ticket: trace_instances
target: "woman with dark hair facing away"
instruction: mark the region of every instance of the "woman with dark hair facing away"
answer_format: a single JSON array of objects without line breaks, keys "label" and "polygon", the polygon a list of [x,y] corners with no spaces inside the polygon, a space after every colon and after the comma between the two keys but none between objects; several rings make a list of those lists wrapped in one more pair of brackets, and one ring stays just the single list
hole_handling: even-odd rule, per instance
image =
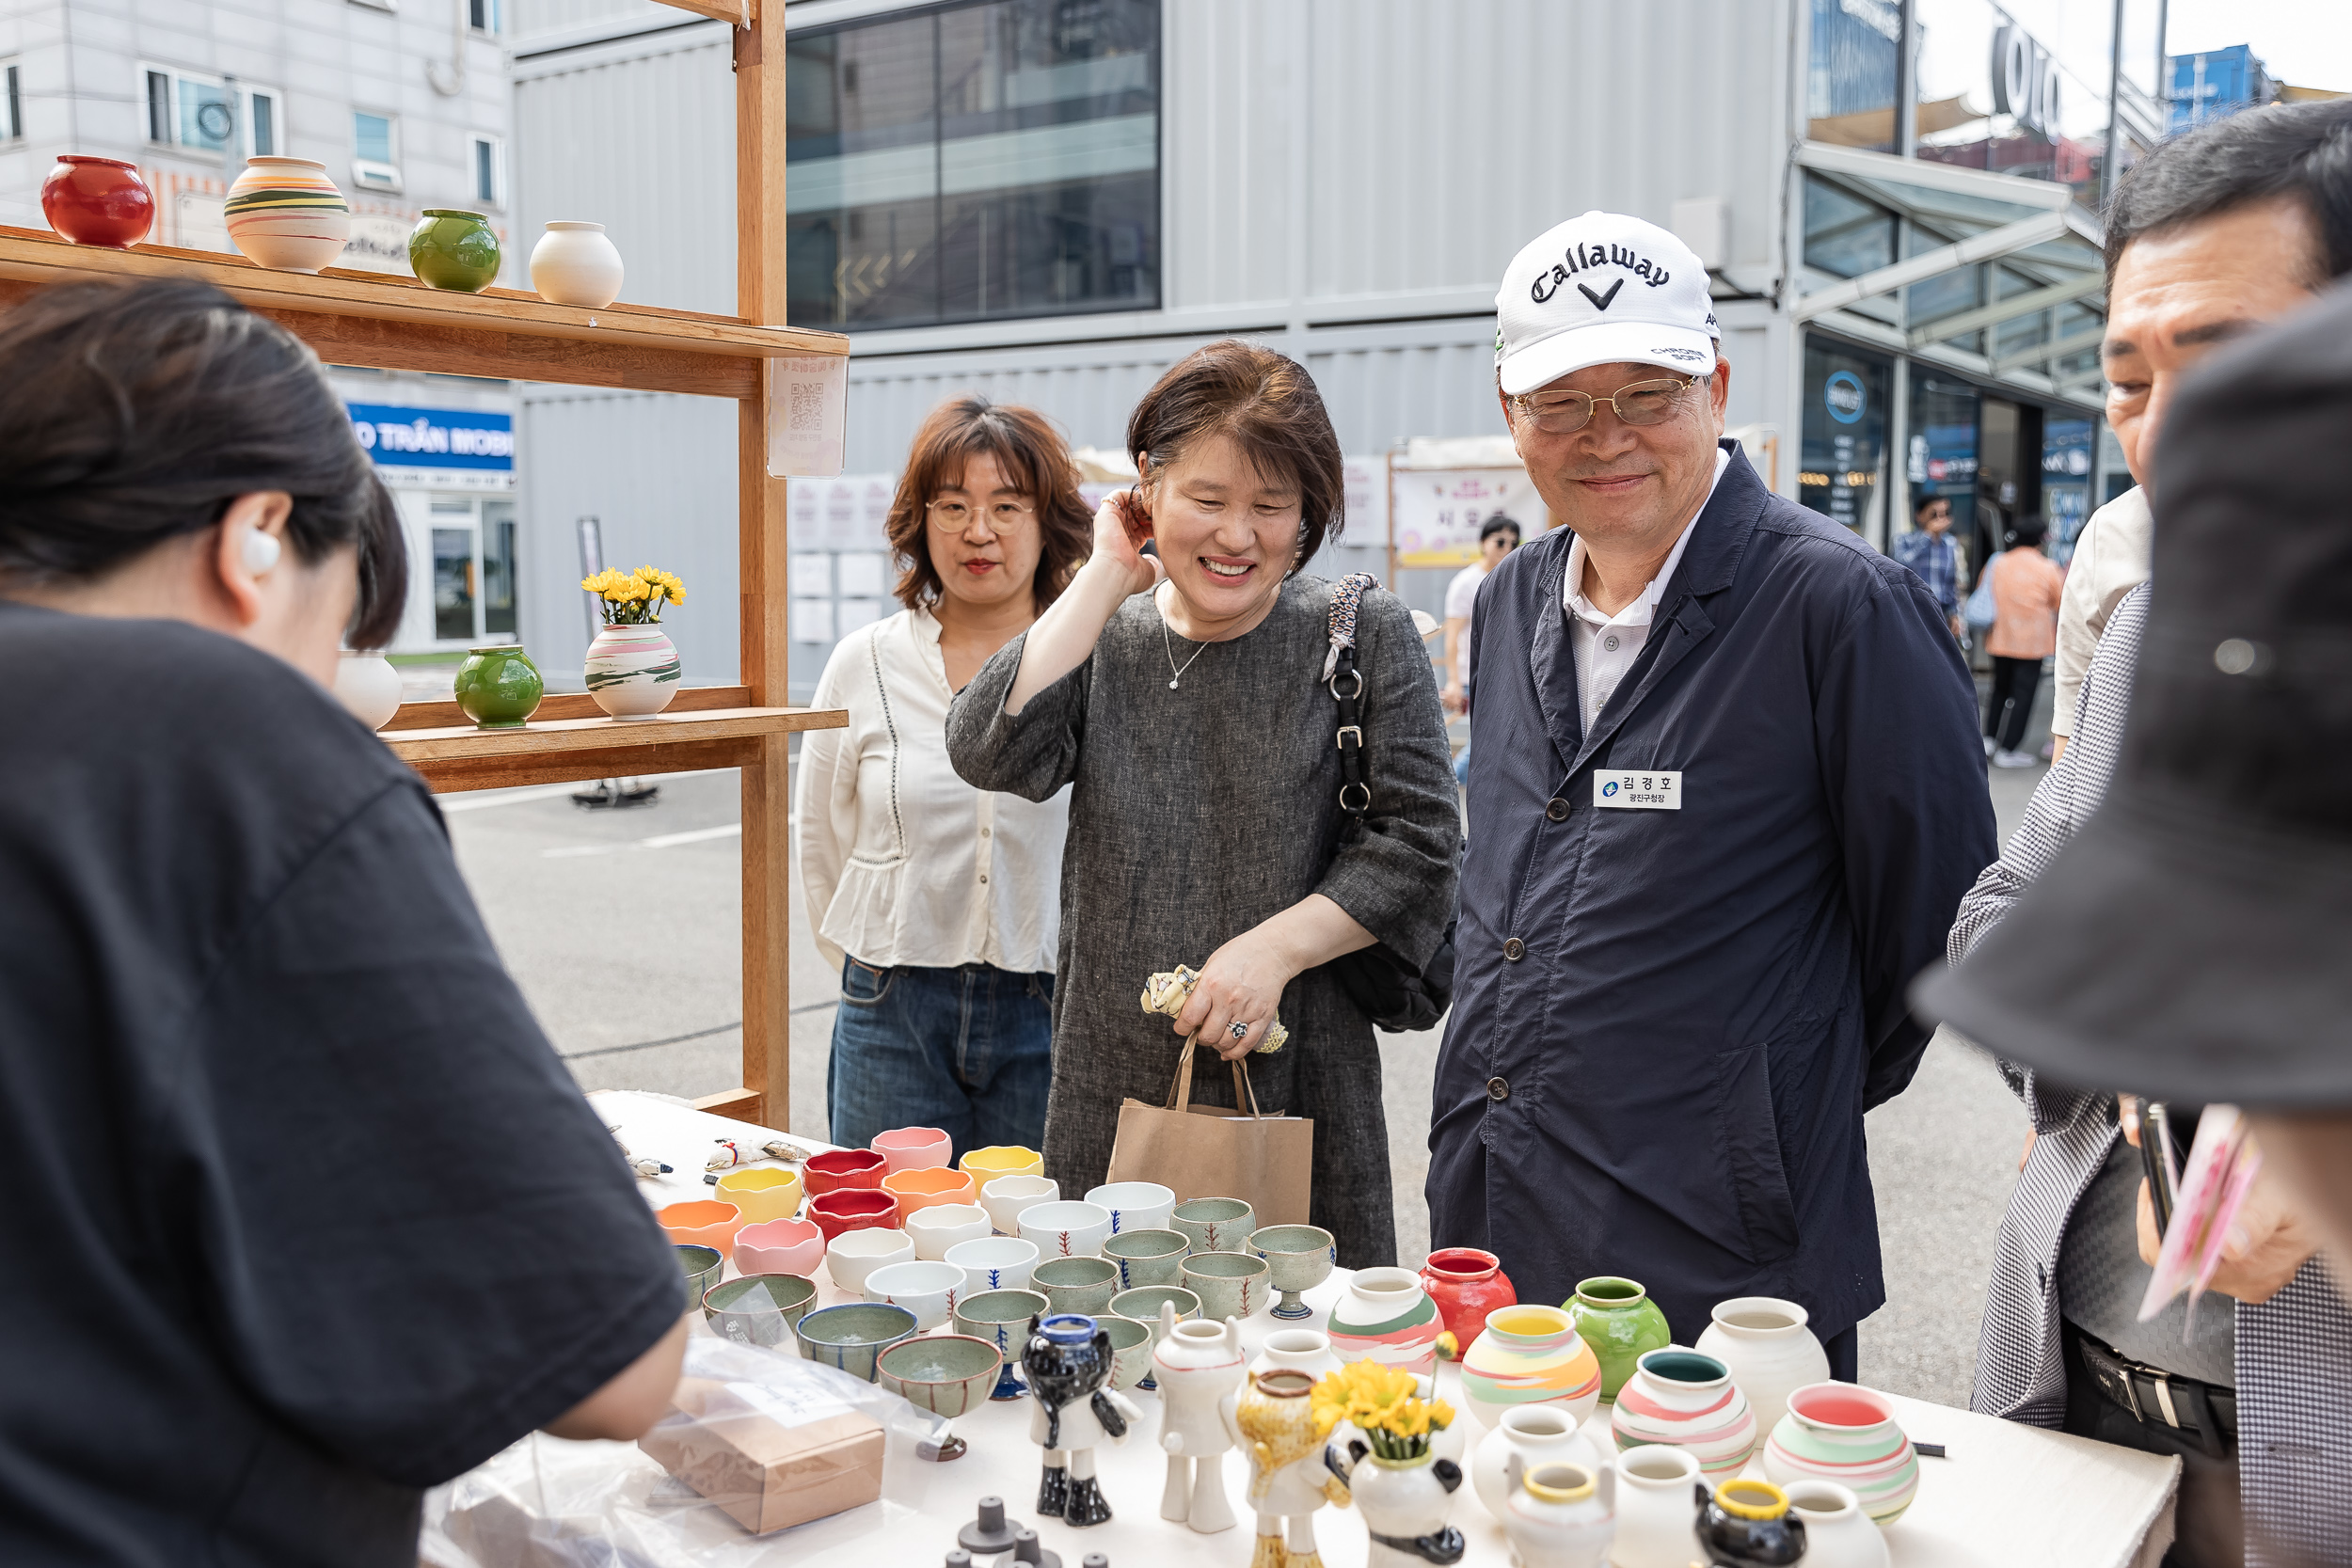
[{"label": "woman with dark hair facing away", "polygon": [[2065,574],[2042,552],[2048,528],[2041,515],[2022,516],[2010,534],[2010,546],[1988,562],[1984,570],[1991,582],[1997,617],[1983,641],[1994,670],[1984,725],[1986,752],[1994,767],[2009,768],[2032,767],[2038,759],[2022,748],[2043,663],[2056,650],[2058,613]]},{"label": "woman with dark hair facing away", "polygon": [[[1433,669],[1408,610],[1389,593],[1363,590],[1352,616],[1371,800],[1357,832],[1342,809],[1337,704],[1325,680],[1337,594],[1343,612],[1362,586],[1299,576],[1299,568],[1341,526],[1341,447],[1313,384],[1300,365],[1265,348],[1228,340],[1198,350],[1168,372],[1133,411],[1126,438],[1142,481],[1097,511],[1092,554],[1060,599],[960,693],[948,721],[949,755],[973,784],[1041,800],[1073,784],[1063,876],[1054,1085],[1045,1139],[1046,1173],[1074,1195],[1104,1180],[1122,1100],[1166,1101],[1187,1037],[1249,1062],[1258,1103],[1314,1120],[1311,1213],[1351,1268],[1393,1262],[1395,1242],[1380,1069],[1371,1025],[1327,963],[1377,942],[1416,968],[1435,954],[1454,902],[1458,813]],[[1200,974],[1172,1028],[1138,1006],[1148,978],[1184,963]],[[1195,1096],[1230,1104],[1232,1088],[1200,1072]],[[1289,1043],[1254,1057],[1279,1010]]]},{"label": "woman with dark hair facing away", "polygon": [[18,1286],[0,1293],[0,1562],[26,1564],[415,1564],[421,1494],[539,1428],[567,1438],[632,1438],[660,1417],[675,1384],[685,1327],[679,1269],[623,1162],[499,963],[423,784],[327,691],[341,644],[389,641],[407,582],[396,515],[312,354],[288,332],[204,284],[60,285],[0,315],[0,661],[17,689],[0,817],[0,1275]]},{"label": "woman with dark hair facing away", "polygon": [[1041,414],[967,395],[940,404],[918,431],[888,517],[902,610],[840,640],[828,660],[813,702],[848,710],[849,727],[803,736],[794,816],[806,908],[818,946],[842,976],[827,1082],[833,1141],[859,1148],[898,1125],[934,1126],[950,1133],[955,1159],[978,1147],[1041,1145],[1053,1067],[1051,1013],[1056,949],[1056,894],[1069,812],[1065,791],[1032,800],[974,788],[948,763],[945,727],[951,700],[999,649],[1028,627],[1071,580],[1089,547],[1090,521],[1067,447]]}]

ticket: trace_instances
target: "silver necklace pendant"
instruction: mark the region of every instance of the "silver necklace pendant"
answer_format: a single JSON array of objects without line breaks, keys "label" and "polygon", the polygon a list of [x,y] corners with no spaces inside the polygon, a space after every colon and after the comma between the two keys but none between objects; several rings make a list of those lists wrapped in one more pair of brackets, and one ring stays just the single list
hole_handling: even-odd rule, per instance
[{"label": "silver necklace pendant", "polygon": [[1172,690],[1180,689],[1180,682],[1178,679],[1172,679],[1168,684],[1168,689]]}]

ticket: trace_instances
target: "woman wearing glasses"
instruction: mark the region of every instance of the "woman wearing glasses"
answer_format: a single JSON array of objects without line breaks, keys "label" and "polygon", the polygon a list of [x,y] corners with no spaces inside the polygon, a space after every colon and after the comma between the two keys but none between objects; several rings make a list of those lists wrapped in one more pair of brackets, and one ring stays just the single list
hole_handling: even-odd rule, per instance
[{"label": "woman wearing glasses", "polygon": [[842,974],[827,1084],[833,1141],[855,1148],[898,1125],[935,1126],[950,1133],[956,1154],[996,1144],[1041,1147],[1052,1067],[1050,1014],[1067,792],[1038,801],[972,788],[948,765],[944,729],[950,700],[1001,646],[1022,634],[1070,581],[1087,555],[1091,524],[1066,446],[1040,414],[966,395],[940,405],[918,432],[887,522],[903,610],[842,639],[825,666],[813,705],[847,709],[849,727],[803,736],[794,814],[804,895],[818,947]]}]

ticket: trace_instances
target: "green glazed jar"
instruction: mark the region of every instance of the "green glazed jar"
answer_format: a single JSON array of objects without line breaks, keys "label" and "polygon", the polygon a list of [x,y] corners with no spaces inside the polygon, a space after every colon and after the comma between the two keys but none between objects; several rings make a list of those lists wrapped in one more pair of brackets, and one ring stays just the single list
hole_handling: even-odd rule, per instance
[{"label": "green glazed jar", "polygon": [[495,280],[501,262],[501,246],[485,214],[463,210],[427,209],[408,238],[408,252],[414,275],[431,287],[457,292],[479,292]]},{"label": "green glazed jar", "polygon": [[1619,1276],[1596,1276],[1580,1282],[1573,1296],[1563,1304],[1582,1340],[1593,1349],[1601,1366],[1601,1402],[1612,1404],[1622,1386],[1632,1376],[1639,1355],[1672,1344],[1672,1332],[1662,1312],[1647,1296],[1644,1285]]},{"label": "green glazed jar", "polygon": [[482,729],[521,727],[540,705],[544,694],[544,679],[519,644],[504,644],[471,648],[454,681],[454,696],[459,706]]}]

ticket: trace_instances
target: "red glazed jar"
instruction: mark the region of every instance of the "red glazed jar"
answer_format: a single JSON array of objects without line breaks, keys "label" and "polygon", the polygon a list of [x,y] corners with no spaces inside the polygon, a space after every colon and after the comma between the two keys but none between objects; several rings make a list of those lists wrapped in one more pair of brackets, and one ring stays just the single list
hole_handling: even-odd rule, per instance
[{"label": "red glazed jar", "polygon": [[859,1189],[831,1191],[809,1200],[804,1216],[818,1227],[828,1243],[846,1231],[868,1228],[898,1228],[898,1201],[889,1194],[877,1189]]},{"label": "red glazed jar", "polygon": [[77,244],[126,249],[148,234],[155,214],[154,198],[133,163],[103,157],[63,154],[43,182],[40,198],[42,209],[54,231]]},{"label": "red glazed jar", "polygon": [[886,1156],[869,1149],[834,1149],[816,1153],[803,1162],[802,1173],[805,1193],[812,1197],[844,1189],[880,1189],[883,1177],[889,1173]]},{"label": "red glazed jar", "polygon": [[1518,1303],[1516,1290],[1494,1254],[1472,1248],[1449,1248],[1431,1253],[1421,1273],[1421,1282],[1438,1307],[1444,1328],[1454,1336],[1458,1354],[1467,1350],[1484,1329],[1488,1313]]}]

